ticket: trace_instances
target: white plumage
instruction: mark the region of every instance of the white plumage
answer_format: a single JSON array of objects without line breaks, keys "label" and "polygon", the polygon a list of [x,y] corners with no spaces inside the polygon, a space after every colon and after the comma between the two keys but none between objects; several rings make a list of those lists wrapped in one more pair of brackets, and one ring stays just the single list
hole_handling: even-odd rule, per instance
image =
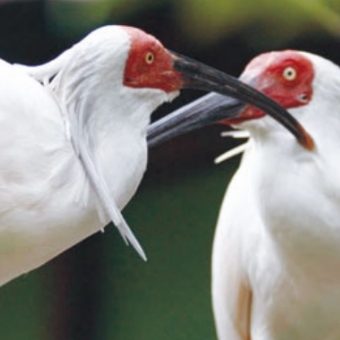
[{"label": "white plumage", "polygon": [[[320,57],[306,53],[289,51],[286,58],[297,55],[312,63],[314,74],[312,84],[313,94],[309,103],[289,110],[300,121],[314,139],[315,147],[314,151],[307,151],[295,142],[267,117],[247,122],[239,125],[250,132],[250,143],[243,156],[241,164],[228,189],[221,209],[214,241],[212,264],[212,285],[213,307],[219,340],[277,340],[281,339],[336,340],[340,338],[339,316],[340,312],[340,134],[340,71],[339,67]],[[267,64],[258,63],[258,75],[263,76],[263,82],[270,83],[269,73],[271,62],[284,55],[278,52]]]}]

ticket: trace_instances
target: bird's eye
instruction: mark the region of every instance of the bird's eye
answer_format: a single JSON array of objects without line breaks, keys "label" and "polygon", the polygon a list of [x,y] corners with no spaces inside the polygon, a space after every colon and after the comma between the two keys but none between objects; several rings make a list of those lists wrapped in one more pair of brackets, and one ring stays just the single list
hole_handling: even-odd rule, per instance
[{"label": "bird's eye", "polygon": [[297,75],[297,72],[295,68],[291,67],[286,67],[283,71],[282,76],[283,74],[284,79],[288,81],[292,81],[296,79]]},{"label": "bird's eye", "polygon": [[150,65],[151,64],[154,62],[154,54],[152,52],[148,52],[147,54],[146,52],[145,58],[145,62]]}]

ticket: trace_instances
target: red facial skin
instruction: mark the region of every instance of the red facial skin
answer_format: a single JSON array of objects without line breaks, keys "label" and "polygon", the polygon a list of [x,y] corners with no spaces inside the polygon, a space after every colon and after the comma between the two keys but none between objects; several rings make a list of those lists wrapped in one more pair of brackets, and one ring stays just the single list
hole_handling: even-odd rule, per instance
[{"label": "red facial skin", "polygon": [[[241,77],[246,82],[251,84],[257,89],[276,101],[282,106],[287,109],[307,105],[312,98],[313,92],[312,83],[314,76],[314,71],[313,64],[303,54],[290,50],[279,52],[272,52],[263,54],[253,59],[247,66]],[[253,106],[248,105],[239,117],[234,119],[222,121],[221,123],[229,125],[241,123],[246,120],[260,118],[264,116],[265,112]],[[295,72],[295,77],[292,77],[292,72]]]},{"label": "red facial skin", "polygon": [[173,57],[156,38],[138,29],[130,27],[123,27],[130,37],[131,46],[125,68],[123,83],[126,86],[136,88],[151,88],[163,90],[168,93],[180,90],[183,84],[180,73],[174,70],[173,65]]}]

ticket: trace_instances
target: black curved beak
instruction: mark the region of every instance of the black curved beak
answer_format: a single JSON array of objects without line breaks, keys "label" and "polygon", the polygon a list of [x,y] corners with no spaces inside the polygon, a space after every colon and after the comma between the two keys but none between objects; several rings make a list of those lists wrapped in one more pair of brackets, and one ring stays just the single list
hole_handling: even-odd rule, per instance
[{"label": "black curved beak", "polygon": [[216,93],[211,93],[183,107],[151,125],[148,130],[148,143],[151,147],[161,143],[169,139],[210,124],[218,122],[222,120],[237,118],[245,107],[245,103],[253,105],[263,110],[275,119],[292,133],[302,145],[307,148],[311,148],[311,138],[301,125],[282,107],[277,103],[259,91],[235,78],[215,69],[198,62],[171,52],[173,56],[175,70],[181,74],[183,84],[182,88],[193,88]]},{"label": "black curved beak", "polygon": [[210,93],[182,107],[161,119],[150,125],[148,129],[148,146],[153,147],[168,140],[195,130],[231,117],[236,117],[245,108],[246,104],[235,99],[215,93]]}]

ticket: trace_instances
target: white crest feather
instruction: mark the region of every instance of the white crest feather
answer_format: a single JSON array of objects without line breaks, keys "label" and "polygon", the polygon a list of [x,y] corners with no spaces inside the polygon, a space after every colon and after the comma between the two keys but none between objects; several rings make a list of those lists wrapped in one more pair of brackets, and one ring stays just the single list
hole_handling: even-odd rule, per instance
[{"label": "white crest feather", "polygon": [[[247,142],[242,144],[224,153],[217,157],[214,161],[215,164],[219,164],[240,154],[244,152],[249,146],[250,142],[249,141]],[[239,139],[245,139],[250,137],[250,135],[248,131],[240,130],[232,130],[230,131],[226,131],[221,134],[222,137],[229,137]]]}]

